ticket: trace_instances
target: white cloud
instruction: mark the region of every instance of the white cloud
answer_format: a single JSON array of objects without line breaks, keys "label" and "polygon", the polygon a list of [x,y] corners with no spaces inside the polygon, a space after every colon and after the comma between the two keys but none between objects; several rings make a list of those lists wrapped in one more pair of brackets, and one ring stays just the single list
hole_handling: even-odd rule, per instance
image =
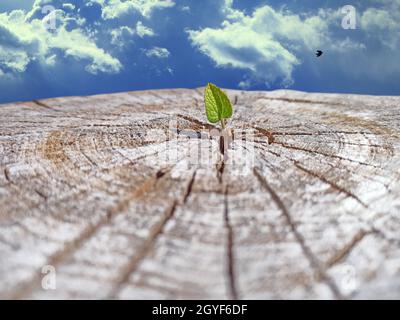
[{"label": "white cloud", "polygon": [[[119,60],[113,54],[122,54],[128,44],[133,44],[136,38],[152,37],[157,34],[144,22],[136,20],[133,25],[127,26],[120,17],[125,14],[139,13],[144,19],[149,18],[154,10],[172,7],[175,3],[171,0],[86,0],[82,1],[72,0],[68,1],[56,0],[36,0],[31,2],[30,7],[23,10],[14,10],[0,14],[0,68],[3,74],[16,74],[25,72],[30,64],[49,68],[56,67],[58,63],[64,63],[66,59],[73,59],[91,73],[96,74],[100,72],[109,73],[119,73],[123,67]],[[56,8],[56,29],[46,30],[43,22],[45,18],[42,10],[47,4]],[[168,49],[155,47],[145,52],[148,57],[168,58],[169,54]],[[103,21],[101,19],[113,19],[118,18],[111,22]],[[109,51],[99,47],[100,42]]]},{"label": "white cloud", "polygon": [[139,37],[144,38],[142,37],[148,36],[150,37],[155,35],[154,31],[151,28],[144,26],[142,22],[140,21],[138,21],[136,25],[136,33],[137,33]]},{"label": "white cloud", "polygon": [[181,6],[180,9],[183,13],[184,12],[190,13],[191,11],[190,7],[188,6]]},{"label": "white cloud", "polygon": [[[296,52],[304,50],[313,50],[322,44],[325,40],[328,27],[326,22],[319,15],[302,17],[293,13],[277,11],[267,5],[261,7],[255,10],[251,15],[246,15],[243,11],[232,9],[232,0],[226,0],[223,10],[226,16],[220,28],[207,28],[197,31],[189,30],[189,37],[193,45],[197,47],[214,61],[217,66],[238,68],[250,71],[255,81],[262,81],[268,84],[280,80],[287,86],[293,82],[292,75],[295,66],[301,63],[300,59],[296,56]],[[246,80],[240,85],[247,86],[250,80]]]},{"label": "white cloud", "polygon": [[111,44],[122,48],[129,44],[133,43],[134,35],[136,35],[142,38],[146,36],[150,37],[155,35],[154,31],[150,28],[144,26],[142,22],[138,21],[135,27],[121,26],[110,31],[111,39]]},{"label": "white cloud", "polygon": [[64,9],[71,10],[71,11],[75,9],[75,5],[74,5],[70,3],[64,3],[62,6]]},{"label": "white cloud", "polygon": [[391,6],[397,5],[394,2],[390,6],[382,8],[370,8],[365,11],[362,15],[360,19],[361,27],[364,31],[368,32],[369,36],[377,38],[382,42],[382,44],[388,47],[392,50],[396,50],[400,48],[400,1],[397,4],[399,6],[397,10],[390,10]]},{"label": "white cloud", "polygon": [[26,68],[30,61],[30,59],[28,55],[24,50],[20,50],[13,48],[2,46],[0,44],[0,66],[11,71],[16,72],[23,72],[27,69]]},{"label": "white cloud", "polygon": [[[27,13],[21,10],[15,10],[8,13],[0,13],[0,37],[7,40],[0,43],[0,66],[3,70],[7,69],[14,72],[24,72],[29,64],[35,62],[45,65],[51,66],[55,64],[57,60],[56,58],[70,57],[76,60],[83,60],[86,64],[85,69],[89,72],[94,73],[103,72],[114,73],[119,72],[122,68],[121,63],[104,50],[98,47],[94,40],[86,34],[84,30],[79,28],[75,28],[71,30],[67,30],[66,25],[75,19],[66,15],[65,11],[59,10],[56,11],[57,19],[57,26],[56,30],[46,30],[42,20],[37,16],[40,8],[36,5],[41,1],[36,1],[35,5],[31,11]],[[79,26],[79,21],[75,24]]]},{"label": "white cloud", "polygon": [[[248,88],[257,83],[264,83],[268,85],[274,83],[282,83],[285,87],[294,83],[293,72],[300,64],[306,64],[308,68],[302,69],[317,75],[322,74],[322,70],[332,70],[332,65],[347,76],[357,77],[366,76],[372,79],[382,79],[384,75],[394,74],[395,70],[400,70],[400,64],[393,57],[393,52],[397,53],[400,49],[400,0],[381,0],[371,1],[368,7],[363,10],[359,9],[357,31],[350,30],[345,34],[336,31],[341,27],[343,15],[340,9],[321,9],[312,14],[304,12],[297,14],[284,9],[278,10],[268,5],[259,7],[249,14],[233,7],[234,0],[225,0],[222,9],[224,20],[219,27],[188,31],[189,38],[192,44],[211,59],[218,67],[235,68],[247,71],[243,79],[238,85],[243,88]],[[318,49],[322,49],[326,53],[316,66],[313,52]],[[328,55],[330,60],[323,58]]]},{"label": "white cloud", "polygon": [[362,14],[361,19],[361,25],[364,30],[368,31],[372,31],[377,29],[382,30],[388,29],[389,30],[398,30],[400,27],[399,23],[395,19],[396,15],[386,10],[374,8],[369,8]]},{"label": "white cloud", "polygon": [[131,12],[135,11],[139,12],[142,16],[146,17],[150,17],[153,11],[157,9],[169,8],[174,6],[176,4],[171,0],[114,0],[94,0],[102,5],[103,9],[103,19],[115,19],[120,17]]},{"label": "white cloud", "polygon": [[111,37],[111,43],[119,47],[122,47],[128,43],[130,43],[132,40],[133,35],[135,34],[135,30],[127,26],[122,26],[117,28],[110,31]]},{"label": "white cloud", "polygon": [[167,58],[170,56],[170,52],[165,48],[158,47],[154,47],[151,49],[145,50],[145,53],[147,57],[148,57],[163,58],[161,59]]}]

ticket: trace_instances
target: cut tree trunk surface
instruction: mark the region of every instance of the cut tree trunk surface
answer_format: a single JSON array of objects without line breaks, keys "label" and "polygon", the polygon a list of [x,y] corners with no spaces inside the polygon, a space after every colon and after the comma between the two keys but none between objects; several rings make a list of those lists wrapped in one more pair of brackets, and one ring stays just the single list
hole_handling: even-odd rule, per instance
[{"label": "cut tree trunk surface", "polygon": [[190,90],[179,89],[102,95],[89,97],[71,97],[1,105],[0,113],[0,297],[8,299],[74,298],[217,299],[313,299],[400,298],[400,97],[381,97],[331,94],[313,94],[291,91],[257,92],[227,91],[234,105],[234,117],[227,123],[233,133],[233,141],[221,151],[218,131],[205,120],[202,89]]}]

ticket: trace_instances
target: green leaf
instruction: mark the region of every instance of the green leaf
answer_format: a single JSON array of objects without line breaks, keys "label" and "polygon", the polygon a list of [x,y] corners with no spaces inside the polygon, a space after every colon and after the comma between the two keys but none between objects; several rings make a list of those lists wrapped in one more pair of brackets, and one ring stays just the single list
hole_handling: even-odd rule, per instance
[{"label": "green leaf", "polygon": [[205,106],[207,118],[210,123],[215,123],[224,119],[231,117],[233,112],[231,103],[229,99],[225,93],[219,88],[213,84],[209,83],[208,84],[205,90]]}]

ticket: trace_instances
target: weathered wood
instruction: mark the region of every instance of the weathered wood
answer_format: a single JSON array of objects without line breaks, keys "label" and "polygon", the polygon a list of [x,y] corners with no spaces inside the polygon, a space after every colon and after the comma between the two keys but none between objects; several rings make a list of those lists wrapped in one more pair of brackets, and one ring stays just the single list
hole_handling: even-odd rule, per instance
[{"label": "weathered wood", "polygon": [[[202,90],[182,89],[125,93],[87,97],[71,97],[1,105],[0,114],[0,298],[200,298],[278,299],[285,298],[400,298],[400,167],[399,138],[400,130],[399,97],[383,97],[303,93],[291,91],[259,92],[227,91],[236,109],[230,126],[234,131],[234,139],[224,156],[220,152],[218,138],[209,133],[213,128],[204,117]],[[41,285],[44,265],[52,265],[56,269],[57,290],[44,290]],[[250,134],[240,137],[243,130]]]}]

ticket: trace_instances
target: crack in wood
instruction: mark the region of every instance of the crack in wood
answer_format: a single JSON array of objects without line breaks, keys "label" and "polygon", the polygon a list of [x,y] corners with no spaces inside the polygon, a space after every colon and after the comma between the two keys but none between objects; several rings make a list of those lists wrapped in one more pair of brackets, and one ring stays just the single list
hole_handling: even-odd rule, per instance
[{"label": "crack in wood", "polygon": [[274,133],[272,131],[262,128],[258,127],[254,126],[256,127],[252,127],[256,130],[261,134],[264,136],[266,136],[268,141],[268,144],[271,144],[275,142]]},{"label": "crack in wood", "polygon": [[298,147],[292,145],[288,145],[284,143],[275,141],[276,144],[280,145],[285,148],[290,149],[307,152],[308,153],[317,154],[322,155],[327,157],[336,158],[345,161],[347,161],[370,167],[379,169],[380,167],[375,165],[356,160],[343,157],[338,155],[325,153],[320,151],[307,149],[306,148]]},{"label": "crack in wood", "polygon": [[372,233],[372,231],[369,231],[361,230],[354,236],[348,244],[347,244],[328,260],[325,264],[325,269],[328,269],[345,259],[351,252],[365,237],[366,236]]},{"label": "crack in wood", "polygon": [[48,198],[46,194],[45,194],[41,191],[37,189],[34,189],[35,193],[39,195],[40,197],[46,201],[47,201]]},{"label": "crack in wood", "polygon": [[368,224],[371,228],[371,232],[375,234],[388,242],[393,244],[396,246],[400,247],[400,239],[396,239],[396,238],[389,237],[381,230],[372,225],[370,224],[372,223],[368,223]]},{"label": "crack in wood", "polygon": [[[351,170],[347,167],[343,167],[342,170],[344,170],[350,174],[353,175],[357,175],[363,178],[372,182],[378,183],[384,187],[390,194],[391,191],[389,185],[386,184],[381,181],[378,180],[366,175],[364,175],[359,172]],[[261,145],[255,144],[254,145],[255,149],[259,149],[274,155],[278,157],[283,157],[282,156],[292,162],[296,162],[299,164],[304,164],[299,161],[285,155],[280,154],[268,149],[264,147],[262,143],[259,144]],[[337,169],[337,166],[329,162],[326,162],[327,166],[328,165],[333,169]]]},{"label": "crack in wood", "polygon": [[[222,187],[222,191],[224,196],[224,210],[223,214],[224,218],[224,226],[227,231],[226,248],[226,258],[228,286],[228,291],[231,299],[236,300],[238,299],[238,293],[237,289],[235,269],[234,248],[234,235],[233,228],[230,222],[229,211],[228,197],[229,191],[229,186],[224,184],[224,174],[226,165],[225,162],[226,159],[225,148],[221,153],[221,161],[217,165],[217,173],[219,183]],[[224,136],[221,136],[219,141],[224,140]]]},{"label": "crack in wood", "polygon": [[275,203],[285,218],[291,230],[297,241],[301,247],[304,254],[314,271],[318,279],[322,279],[328,286],[330,288],[336,299],[344,299],[339,289],[334,282],[326,273],[322,267],[318,259],[314,255],[309,247],[306,245],[305,240],[298,230],[288,210],[281,199],[274,190],[267,182],[265,177],[261,174],[257,168],[253,169],[254,174],[260,183],[263,188],[270,194],[272,199]]},{"label": "crack in wood", "polygon": [[175,115],[180,118],[190,122],[200,127],[201,128],[205,128],[211,130],[211,129],[215,129],[216,127],[208,123],[204,122],[201,121],[197,119],[187,115],[177,114]]},{"label": "crack in wood", "polygon": [[[354,199],[355,200],[361,205],[365,208],[368,208],[368,205],[363,202],[362,200],[352,193],[344,188],[329,180],[325,177],[318,173],[312,171],[302,166],[300,162],[287,156],[283,156],[283,157],[292,162],[296,168],[314,177],[327,184],[338,192],[343,193],[347,196]],[[274,156],[281,157],[282,155],[267,149],[260,147],[256,146],[256,148],[258,148],[274,155]]]},{"label": "crack in wood", "polygon": [[131,276],[137,269],[141,262],[149,253],[154,247],[154,245],[158,237],[162,234],[165,227],[168,222],[173,217],[178,203],[177,200],[174,200],[171,206],[166,212],[164,216],[150,231],[150,236],[146,240],[139,251],[131,258],[129,263],[119,272],[120,276],[116,281],[116,284],[107,297],[110,299],[115,299],[123,288],[124,285],[128,283]]},{"label": "crack in wood", "polygon": [[[384,145],[372,144],[354,143],[346,141],[340,141],[341,144],[348,145],[363,147],[377,148],[385,150],[389,149],[387,148],[389,147]],[[324,143],[322,144],[331,143],[339,143],[338,141],[332,140],[313,140],[312,143]]]},{"label": "crack in wood", "polygon": [[233,228],[230,222],[229,212],[228,195],[229,194],[228,190],[228,186],[226,186],[224,194],[224,221],[225,227],[227,231],[227,270],[229,285],[229,292],[231,299],[236,300],[238,299],[238,294],[236,280],[235,264],[234,249],[234,237]]},{"label": "crack in wood", "polygon": [[[115,207],[107,212],[107,213],[97,224],[88,226],[79,236],[79,237],[64,246],[64,248],[48,258],[47,264],[55,267],[59,265],[69,257],[74,251],[83,246],[86,241],[93,237],[96,232],[102,227],[110,223],[111,219],[117,215],[123,213],[130,202],[135,198],[139,198],[145,195],[148,189],[153,187],[160,178],[150,177],[137,189],[135,191],[132,196],[129,196],[124,199]],[[39,275],[35,275],[31,280],[18,286],[8,295],[15,299],[20,299],[25,297],[36,290],[39,286],[40,280]],[[25,232],[35,235],[28,229],[24,227]],[[168,172],[172,170],[173,166],[172,166],[165,171]]]},{"label": "crack in wood", "polygon": [[[325,131],[305,132],[291,132],[273,131],[274,136],[275,135],[281,135],[286,136],[284,135],[293,136],[309,136],[328,135],[342,134],[347,135],[374,135],[373,133],[364,131],[349,131],[341,130],[343,131],[337,130],[327,130],[329,131]],[[283,127],[276,127],[279,128],[285,128]],[[296,127],[298,126],[293,126]],[[292,127],[287,127],[290,128]]]},{"label": "crack in wood", "polygon": [[233,106],[236,106],[238,102],[238,96],[236,93],[234,96]]},{"label": "crack in wood", "polygon": [[311,136],[316,135],[315,133],[301,132],[280,132],[272,131],[272,134],[280,136],[280,135],[285,136]]},{"label": "crack in wood", "polygon": [[156,178],[157,180],[163,177],[167,172],[165,170],[161,170],[161,169],[157,171],[156,174]]},{"label": "crack in wood", "polygon": [[13,182],[10,177],[9,171],[7,167],[5,167],[3,171],[6,181],[7,181],[11,184],[13,184]]},{"label": "crack in wood", "polygon": [[261,97],[257,99],[259,100],[263,100],[282,101],[292,103],[312,104],[318,104],[334,106],[347,106],[346,104],[337,102],[321,101],[305,99],[297,99],[278,97]]},{"label": "crack in wood", "polygon": [[190,181],[184,197],[183,202],[184,203],[186,203],[192,191],[192,188],[194,183],[197,170],[194,170],[193,174]]},{"label": "crack in wood", "polygon": [[59,112],[61,110],[57,110],[51,107],[45,103],[39,100],[32,100],[32,102],[38,106],[39,106],[48,110],[55,111],[55,112]]},{"label": "crack in wood", "polygon": [[218,163],[216,165],[217,173],[217,177],[220,184],[222,184],[222,178],[224,171],[225,167],[225,163],[224,158],[222,155],[222,160]]},{"label": "crack in wood", "polygon": [[137,157],[133,159],[128,158],[128,157],[118,150],[114,148],[113,147],[113,151],[114,151],[119,154],[122,158],[130,162],[130,164],[135,165],[137,164],[139,160],[142,160],[147,158],[150,157],[157,155],[161,152],[159,151],[153,153],[147,154],[140,156]]},{"label": "crack in wood", "polygon": [[96,162],[93,160],[92,160],[90,156],[88,156],[86,152],[80,148],[79,149],[80,153],[83,155],[85,159],[89,162],[91,166],[96,167],[98,166]]},{"label": "crack in wood", "polygon": [[[153,247],[157,239],[162,233],[166,224],[173,218],[176,208],[178,205],[179,200],[175,199],[172,204],[171,208],[167,211],[162,220],[154,227],[152,229],[149,236],[139,252],[135,255],[133,257],[128,265],[120,272],[121,276],[116,281],[117,285],[113,288],[108,296],[110,298],[116,298],[118,294],[122,289],[124,285],[128,282],[130,277],[137,269],[140,263],[148,254]],[[195,170],[189,182],[184,195],[183,196],[183,203],[186,203],[187,199],[191,192],[192,186],[195,180],[196,170]],[[166,174],[165,173],[160,177],[156,177],[157,180]],[[173,170],[171,167],[169,171]]]},{"label": "crack in wood", "polygon": [[[111,210],[97,223],[93,225],[89,225],[79,236],[70,242],[65,244],[63,248],[48,258],[46,264],[51,265],[55,267],[59,265],[73,253],[78,248],[82,247],[84,243],[90,239],[100,228],[110,223],[110,220],[118,214],[122,214],[132,199],[143,196],[147,189],[154,185],[156,180],[154,177],[150,177],[131,195],[127,197]],[[33,278],[15,288],[9,295],[12,299],[21,299],[28,296],[38,288],[40,283],[40,276],[39,272],[33,276]]]},{"label": "crack in wood", "polygon": [[368,208],[368,205],[363,202],[362,200],[352,193],[344,188],[329,180],[320,174],[312,171],[300,165],[298,161],[294,160],[293,161],[294,165],[299,169],[308,174],[322,181],[341,193],[343,193],[349,197],[353,198],[355,200],[365,208]]}]

